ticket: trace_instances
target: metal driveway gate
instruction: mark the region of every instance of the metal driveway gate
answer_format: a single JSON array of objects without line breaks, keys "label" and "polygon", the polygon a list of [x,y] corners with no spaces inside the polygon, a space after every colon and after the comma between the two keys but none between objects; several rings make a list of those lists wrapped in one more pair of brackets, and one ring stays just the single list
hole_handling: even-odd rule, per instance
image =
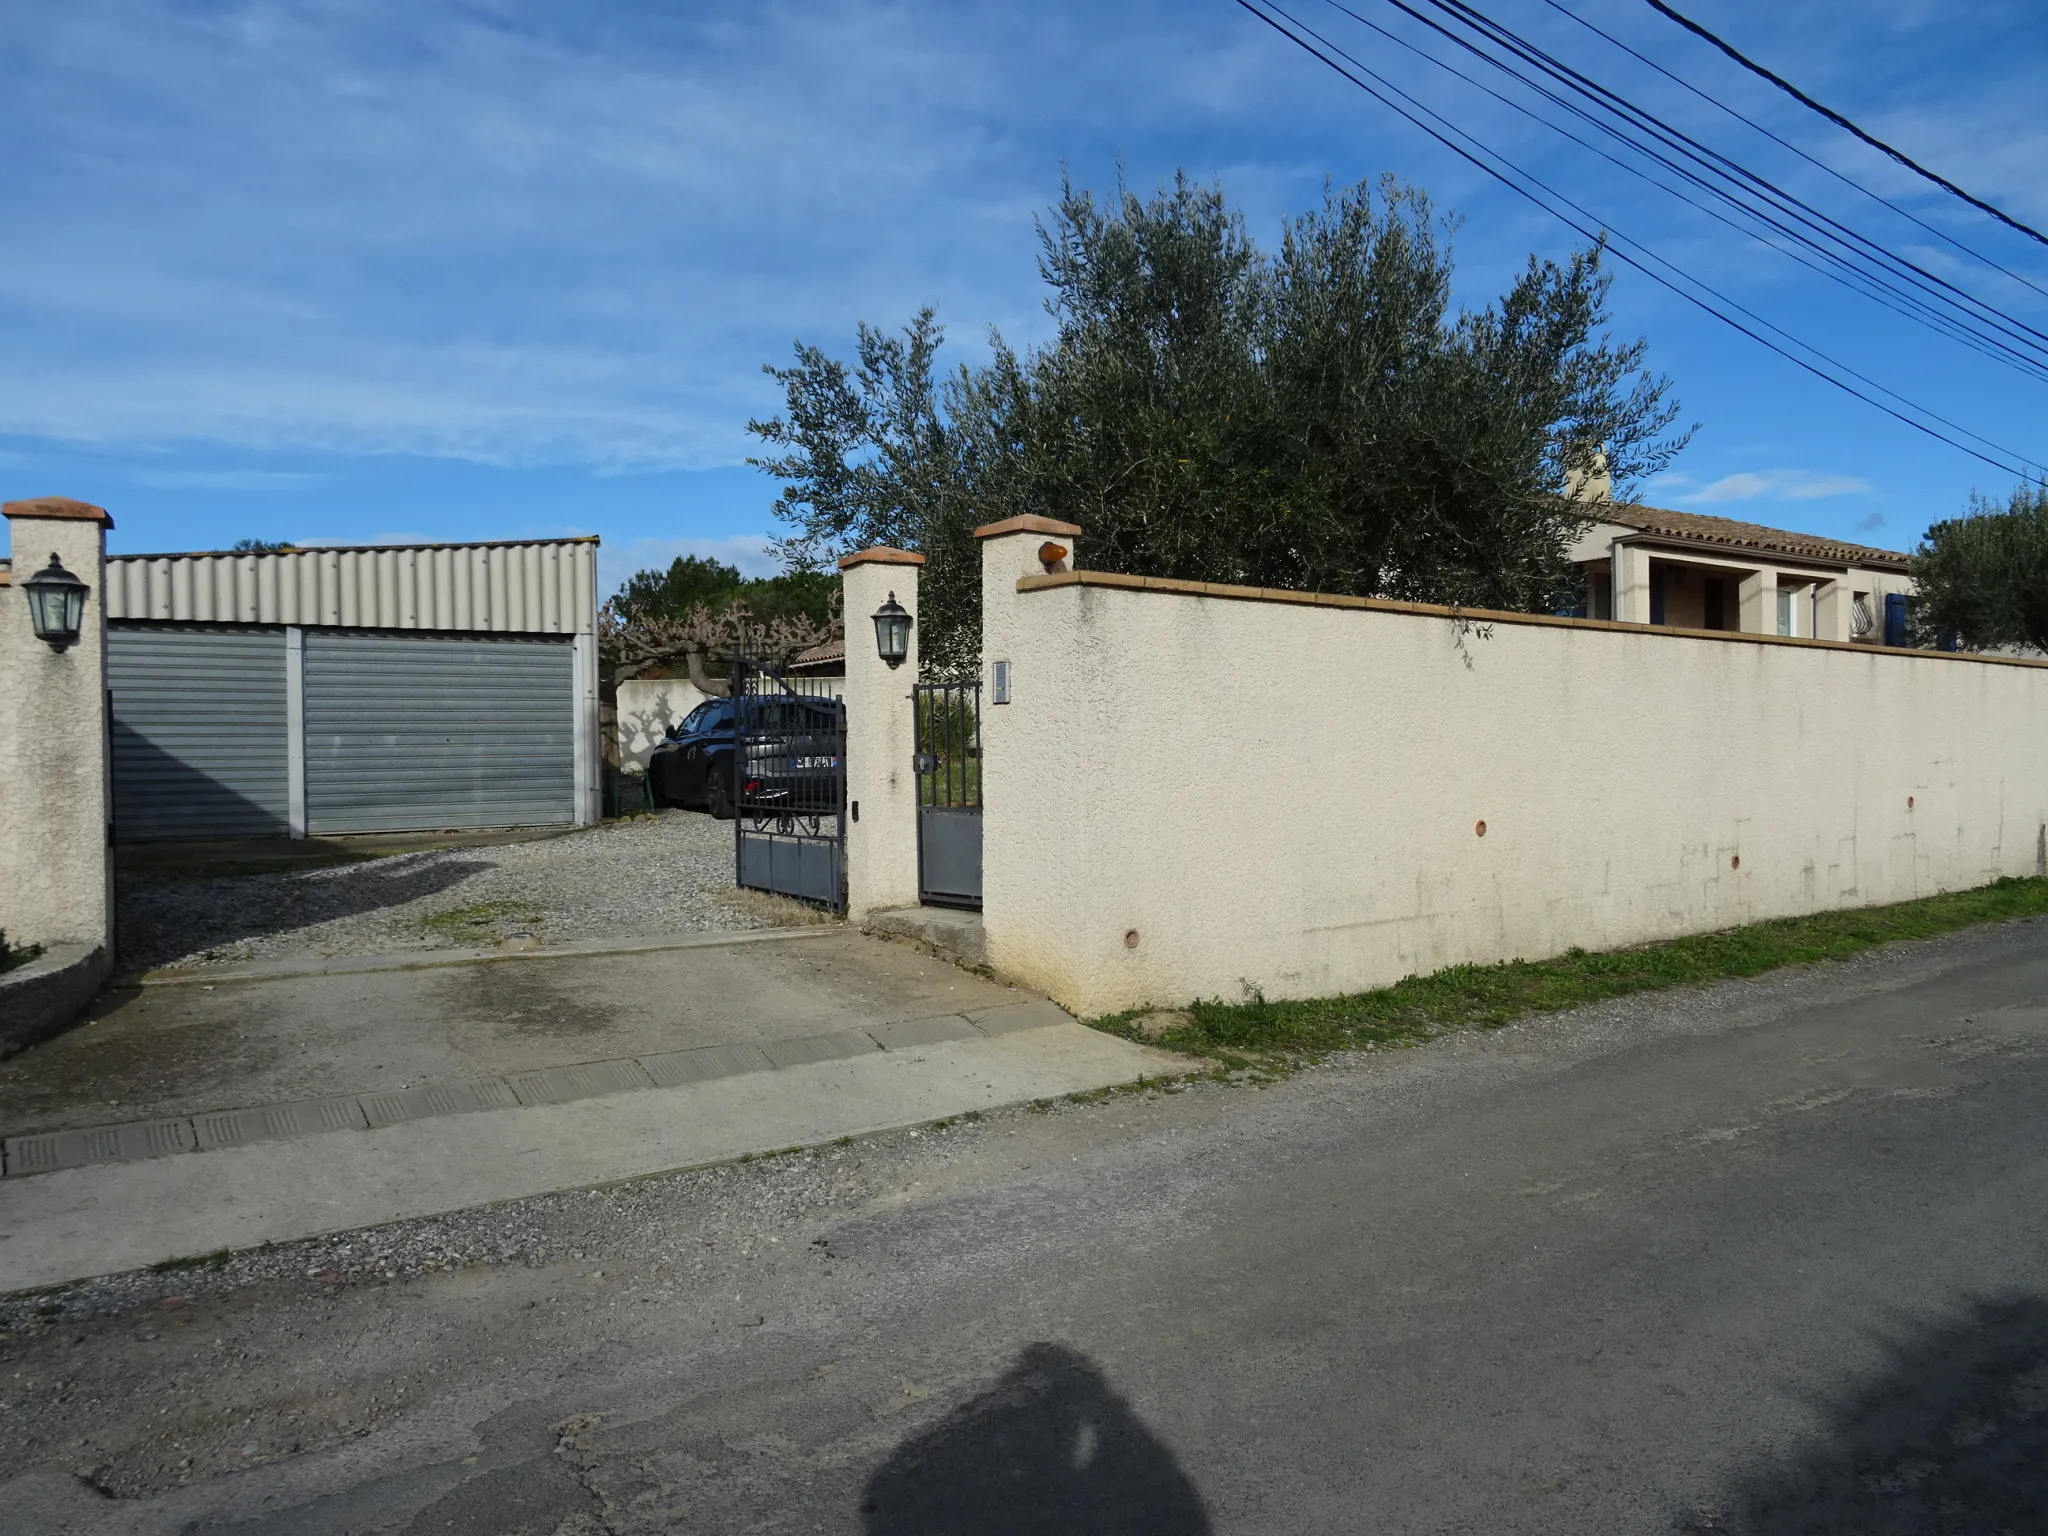
[{"label": "metal driveway gate", "polygon": [[782,676],[778,670],[740,657],[733,666],[732,692],[735,703],[734,802],[736,809],[736,884],[816,902],[836,912],[845,911],[846,723],[844,703],[831,692],[840,679]]},{"label": "metal driveway gate", "polygon": [[980,730],[981,687],[979,683],[919,683],[914,689],[915,769],[919,794],[918,835],[921,902],[979,909],[982,903],[982,764]]},{"label": "metal driveway gate", "polygon": [[170,839],[283,836],[289,829],[289,700],[286,631],[281,627],[115,623],[107,628],[115,837],[124,842]]},{"label": "metal driveway gate", "polygon": [[574,653],[567,639],[479,639],[308,631],[304,637],[304,772],[307,828],[310,834],[562,824],[574,821],[576,780]]}]

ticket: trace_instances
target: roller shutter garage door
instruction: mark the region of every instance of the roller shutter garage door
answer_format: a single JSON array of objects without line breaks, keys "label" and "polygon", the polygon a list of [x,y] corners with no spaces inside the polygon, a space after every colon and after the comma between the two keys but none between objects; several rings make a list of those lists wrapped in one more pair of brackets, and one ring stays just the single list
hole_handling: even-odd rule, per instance
[{"label": "roller shutter garage door", "polygon": [[286,645],[283,628],[114,624],[107,630],[115,834],[121,842],[240,836],[280,836],[288,832],[289,788]]},{"label": "roller shutter garage door", "polygon": [[305,632],[303,643],[306,817],[309,834],[559,824],[575,820],[574,651],[567,641],[437,638]]}]

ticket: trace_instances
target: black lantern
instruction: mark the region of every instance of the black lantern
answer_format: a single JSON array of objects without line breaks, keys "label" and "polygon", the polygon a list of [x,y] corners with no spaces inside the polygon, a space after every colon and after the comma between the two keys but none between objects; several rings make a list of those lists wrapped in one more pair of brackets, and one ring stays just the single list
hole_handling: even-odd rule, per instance
[{"label": "black lantern", "polygon": [[913,617],[896,601],[893,590],[884,605],[873,614],[878,654],[892,669],[901,666],[907,657]]},{"label": "black lantern", "polygon": [[60,653],[79,639],[88,585],[62,566],[58,555],[53,551],[49,565],[22,583],[28,599],[33,633]]}]

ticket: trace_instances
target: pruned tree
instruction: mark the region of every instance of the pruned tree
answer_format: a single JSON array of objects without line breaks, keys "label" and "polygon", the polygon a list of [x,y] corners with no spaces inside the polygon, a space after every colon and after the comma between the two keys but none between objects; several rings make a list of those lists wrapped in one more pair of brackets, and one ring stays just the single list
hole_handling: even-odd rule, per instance
[{"label": "pruned tree", "polygon": [[1915,629],[1923,643],[1937,643],[1948,637],[1967,650],[1992,650],[2024,647],[2048,654],[2048,484],[2018,486],[2003,507],[1974,492],[1966,515],[1932,524],[1911,560],[1916,589],[1912,610]]},{"label": "pruned tree", "polygon": [[[700,605],[682,615],[625,612],[616,600],[604,604],[597,617],[601,669],[613,687],[656,666],[684,665],[690,682],[706,696],[724,696],[730,687],[730,662],[738,654],[782,666],[809,650],[844,635],[835,592],[827,622],[821,623],[802,611],[756,616],[743,599],[720,606]],[[724,669],[725,676],[713,676],[714,665]]]},{"label": "pruned tree", "polygon": [[897,337],[861,326],[853,367],[799,344],[795,367],[767,370],[784,385],[787,414],[749,426],[778,453],[750,461],[785,482],[776,510],[795,530],[780,548],[799,565],[868,543],[892,543],[924,552],[920,653],[942,666],[971,664],[978,648],[979,582],[972,527],[1024,512],[1081,523],[1093,569],[1546,612],[1574,588],[1567,552],[1584,516],[1565,492],[1601,463],[1623,498],[1683,447],[1666,380],[1644,372],[1645,346],[1605,337],[1607,280],[1597,245],[1560,263],[1534,260],[1496,303],[1476,312],[1451,310],[1451,229],[1422,194],[1391,181],[1326,192],[1324,206],[1289,223],[1277,253],[1262,252],[1219,191],[1180,178],[1147,200],[1122,187],[1102,202],[1069,184],[1039,235],[1054,337],[1021,353],[993,334],[988,363],[937,374],[943,332],[927,308]]}]

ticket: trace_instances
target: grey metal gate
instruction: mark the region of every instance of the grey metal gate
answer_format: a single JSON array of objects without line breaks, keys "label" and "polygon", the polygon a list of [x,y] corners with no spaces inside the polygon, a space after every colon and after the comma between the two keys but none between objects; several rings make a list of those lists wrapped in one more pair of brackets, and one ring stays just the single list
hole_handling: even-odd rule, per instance
[{"label": "grey metal gate", "polygon": [[575,821],[575,698],[573,649],[567,641],[457,638],[307,631],[304,641],[305,784],[308,832],[328,833],[563,824]]},{"label": "grey metal gate", "polygon": [[115,623],[108,627],[108,657],[115,836],[119,841],[284,835],[288,829],[289,795],[287,644],[282,627]]},{"label": "grey metal gate", "polygon": [[927,904],[979,909],[982,903],[982,763],[980,729],[981,688],[978,682],[919,683],[914,689],[915,770],[919,795],[918,835],[919,845],[920,900]]},{"label": "grey metal gate", "polygon": [[779,670],[741,658],[734,661],[732,690],[735,706],[734,784],[736,884],[820,903],[837,913],[845,911],[846,735],[844,702],[832,693],[840,679],[781,676]]}]

